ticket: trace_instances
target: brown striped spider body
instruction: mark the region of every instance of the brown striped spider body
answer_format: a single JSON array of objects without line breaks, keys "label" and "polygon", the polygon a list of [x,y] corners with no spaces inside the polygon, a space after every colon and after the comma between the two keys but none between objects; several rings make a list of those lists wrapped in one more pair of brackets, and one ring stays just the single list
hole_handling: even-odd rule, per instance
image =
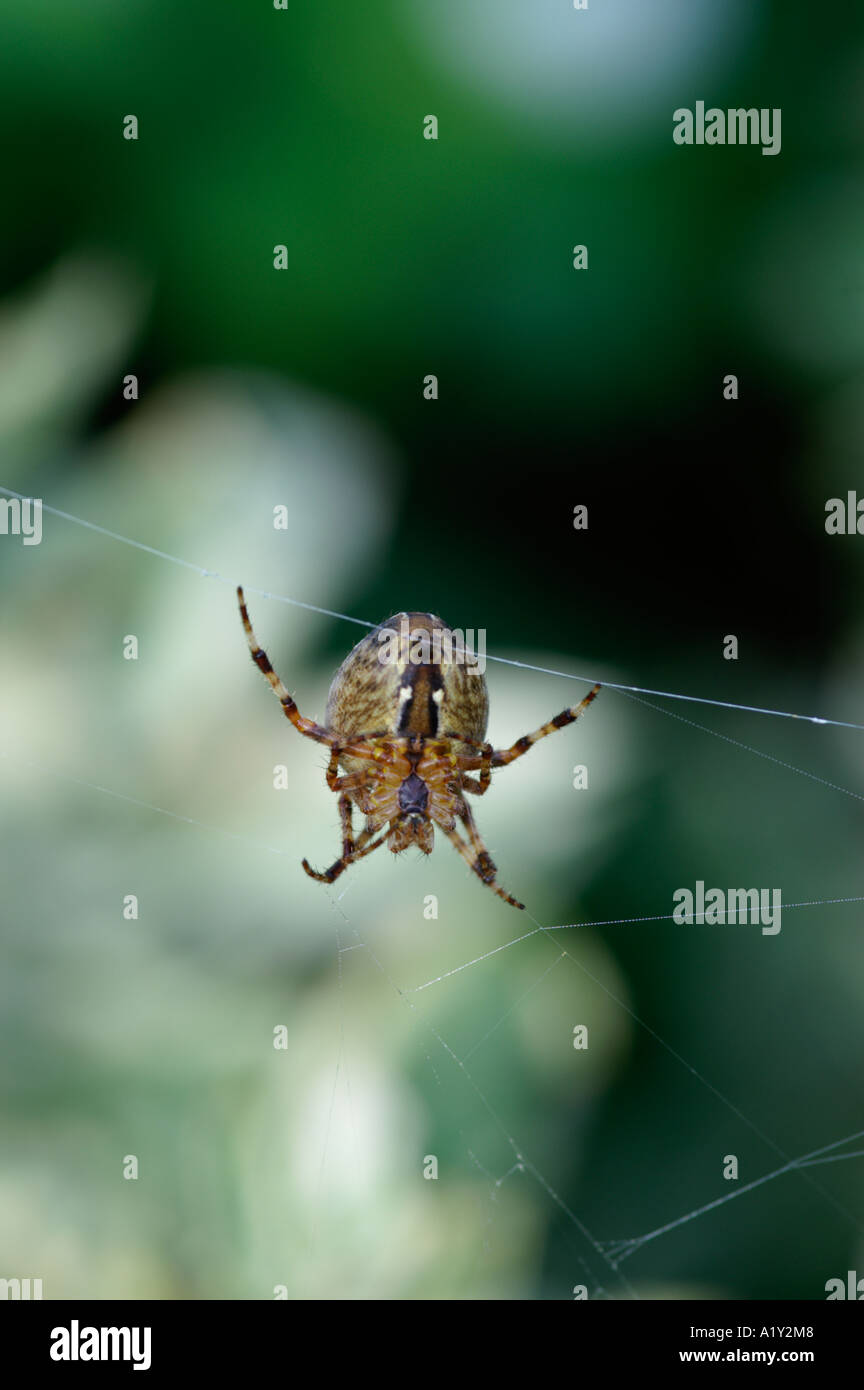
[{"label": "brown striped spider body", "polygon": [[[324,726],[302,715],[258,643],[251,626],[241,587],[237,589],[240,612],[253,661],[267,678],[288,719],[301,734],[328,747],[330,756],[325,778],[331,790],[338,793],[343,853],[326,871],[317,872],[303,859],[303,869],[319,882],[332,883],[351,864],[386,843],[395,855],[413,846],[429,855],[437,825],[485,885],[516,909],[525,907],[496,883],[496,867],[478,831],[466,794],[483,795],[488,790],[493,769],[504,767],[529,750],[540,739],[576,720],[601,689],[596,684],[583,700],[504,750],[495,750],[485,739],[488,716],[488,693],[484,675],[459,637],[436,616],[426,613],[399,613],[363,637],[339,667],[330,689]],[[355,836],[353,826],[354,807],[365,817],[365,827]]]}]

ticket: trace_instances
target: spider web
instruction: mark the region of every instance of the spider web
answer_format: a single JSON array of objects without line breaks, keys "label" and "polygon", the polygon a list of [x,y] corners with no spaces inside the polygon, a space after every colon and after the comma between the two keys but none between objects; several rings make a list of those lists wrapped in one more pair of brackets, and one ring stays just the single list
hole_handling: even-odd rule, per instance
[{"label": "spider web", "polygon": [[[638,1285],[623,1267],[650,1245],[786,1177],[808,1187],[815,1202],[832,1211],[851,1236],[864,1237],[864,1223],[823,1182],[814,1170],[864,1157],[864,1127],[804,1152],[791,1154],[777,1142],[768,1125],[756,1122],[712,1081],[708,1069],[697,1067],[581,959],[575,937],[580,931],[638,927],[673,920],[672,913],[657,912],[545,925],[525,910],[532,927],[417,983],[396,978],[383,953],[342,907],[346,890],[324,889],[333,910],[340,1015],[337,1052],[312,1216],[312,1240],[324,1196],[328,1153],[341,1081],[353,1128],[353,1109],[345,1012],[345,957],[358,952],[368,959],[417,1032],[435,1086],[442,1086],[447,1072],[488,1119],[498,1137],[500,1162],[494,1167],[486,1153],[480,1158],[461,1127],[466,1163],[484,1177],[492,1203],[490,1223],[502,1191],[515,1181],[528,1180],[559,1219],[571,1250],[577,1282],[587,1286],[589,1297],[639,1297]],[[632,1233],[592,1229],[546,1174],[523,1135],[516,1133],[467,1064],[506,1024],[527,997],[541,991],[552,975],[563,969],[577,972],[610,1000],[686,1078],[753,1135],[780,1161],[720,1196],[706,1196],[703,1202],[672,1215],[658,1213],[657,1225]],[[449,981],[507,953],[515,953],[532,938],[543,942],[549,957],[535,979],[466,1047],[454,1046],[424,1004]],[[848,721],[604,681],[604,689],[788,772],[860,801],[863,794],[646,699],[645,695],[855,731],[864,727]],[[61,773],[30,758],[26,752],[2,750],[2,757],[39,773],[264,852],[296,859],[295,852],[135,797],[128,790]],[[232,588],[235,580],[50,506],[43,511]],[[368,629],[376,624],[293,598],[264,591],[245,583],[245,593],[305,609]],[[783,903],[785,912],[862,903],[864,894]],[[491,655],[488,659],[546,675],[593,684],[595,678]],[[0,488],[9,497],[23,496],[7,488]]]}]

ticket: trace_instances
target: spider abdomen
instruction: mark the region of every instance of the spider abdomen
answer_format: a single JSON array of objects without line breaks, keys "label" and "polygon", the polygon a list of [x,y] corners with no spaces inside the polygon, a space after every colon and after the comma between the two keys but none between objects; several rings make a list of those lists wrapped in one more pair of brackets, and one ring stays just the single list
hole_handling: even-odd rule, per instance
[{"label": "spider abdomen", "polygon": [[450,737],[458,744],[461,735],[467,745],[483,743],[488,719],[488,696],[485,677],[458,635],[436,616],[428,613],[398,613],[364,636],[339,667],[329,690],[325,727],[340,740],[387,734],[400,738],[415,735],[427,738]]}]

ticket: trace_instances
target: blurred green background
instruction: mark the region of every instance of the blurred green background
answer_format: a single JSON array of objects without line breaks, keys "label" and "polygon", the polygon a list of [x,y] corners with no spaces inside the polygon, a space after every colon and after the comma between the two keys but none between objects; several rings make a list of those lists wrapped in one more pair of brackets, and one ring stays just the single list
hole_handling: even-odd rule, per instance
[{"label": "blurred green background", "polygon": [[[864,438],[864,23],[859,5],[757,0],[595,0],[581,13],[562,0],[328,0],[312,5],[92,1],[84,8],[0,3],[5,212],[0,229],[0,483],[248,587],[372,621],[414,607],[487,632],[489,652],[580,675],[864,723],[862,539],[825,535],[825,500],[861,488]],[[42,1277],[47,1298],[296,1298],[566,1298],[583,1282],[592,1296],[812,1298],[864,1260],[861,1159],[785,1175],[645,1244],[615,1271],[591,1243],[641,1236],[729,1192],[723,1156],[738,1155],[741,1185],[860,1129],[863,966],[860,903],[789,909],[779,935],[660,921],[680,886],[780,887],[785,904],[861,895],[862,733],[606,691],[585,718],[500,775],[476,813],[505,885],[529,905],[523,917],[485,891],[441,838],[431,860],[374,855],[326,891],[299,868],[336,858],[339,820],[320,751],[295,736],[247,655],[230,586],[46,513],[41,546],[1,536],[3,867],[0,997],[0,1277]],[[360,628],[251,593],[257,634],[306,714],[322,717],[329,680]],[[782,108],[782,152],[673,145],[672,110],[705,104]],[[506,744],[585,693],[573,680],[490,664],[491,738]],[[613,923],[533,936],[449,976],[537,924]],[[589,246],[589,271],[572,270],[572,246]],[[740,399],[723,400],[725,374],[739,376]],[[138,1181],[123,1180],[124,1156],[139,1157]],[[722,659],[727,633],[740,641],[738,662]],[[138,895],[139,919],[123,919],[124,895]],[[439,117],[438,142],[423,139],[425,115]],[[123,660],[126,634],[139,637],[139,660]],[[589,530],[572,529],[578,503],[589,506]],[[140,399],[123,399],[126,374],[138,375]],[[123,139],[125,115],[139,117],[139,140]],[[286,244],[288,270],[273,270],[273,246]],[[586,1053],[571,1044],[578,1023],[590,1028]],[[439,400],[423,399],[426,374],[438,376]]]}]

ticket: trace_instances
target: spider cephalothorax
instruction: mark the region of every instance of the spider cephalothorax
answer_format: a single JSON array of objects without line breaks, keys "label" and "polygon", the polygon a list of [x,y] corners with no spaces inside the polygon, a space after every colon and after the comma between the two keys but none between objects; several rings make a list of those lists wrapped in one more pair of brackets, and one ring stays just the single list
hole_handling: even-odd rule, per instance
[{"label": "spider cephalothorax", "polygon": [[[583,701],[501,751],[484,742],[488,717],[488,694],[483,671],[460,637],[435,616],[425,613],[399,613],[366,635],[345,658],[332,682],[323,726],[302,715],[255,639],[241,588],[237,588],[240,612],[253,660],[268,679],[287,716],[300,733],[330,748],[326,778],[329,788],[338,793],[343,840],[341,857],[325,872],[314,872],[304,858],[302,867],[313,878],[330,884],[352,863],[385,843],[395,854],[413,846],[428,854],[433,849],[435,825],[444,833],[481,880],[499,896],[519,909],[524,906],[497,884],[495,866],[479,834],[465,794],[482,795],[489,789],[492,769],[509,765],[541,738],[575,720],[601,689],[596,684]],[[351,812],[355,806],[367,820],[355,839]]]}]

